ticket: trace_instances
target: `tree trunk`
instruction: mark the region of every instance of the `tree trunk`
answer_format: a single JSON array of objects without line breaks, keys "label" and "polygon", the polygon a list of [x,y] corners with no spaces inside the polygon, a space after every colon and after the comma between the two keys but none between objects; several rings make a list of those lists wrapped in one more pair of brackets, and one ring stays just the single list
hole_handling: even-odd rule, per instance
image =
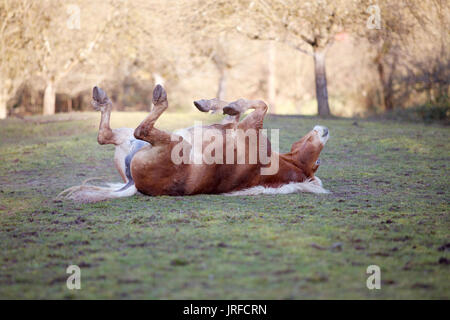
[{"label": "tree trunk", "polygon": [[7,116],[7,100],[6,96],[0,95],[0,119],[5,119]]},{"label": "tree trunk", "polygon": [[44,92],[43,109],[43,115],[51,115],[55,114],[55,110],[56,92],[55,83],[52,81],[48,81]]},{"label": "tree trunk", "polygon": [[326,78],[325,57],[325,51],[316,49],[314,52],[315,79],[316,91],[316,96],[318,107],[318,114],[321,116],[330,116],[330,110],[328,101],[327,82]]},{"label": "tree trunk", "polygon": [[72,99],[70,96],[67,101],[67,112],[70,112],[68,113],[72,112]]},{"label": "tree trunk", "polygon": [[276,82],[275,69],[276,51],[275,45],[273,41],[272,40],[269,44],[268,51],[268,64],[267,93],[268,101],[270,108],[270,112],[272,113],[276,113],[276,107],[275,103],[276,97]]},{"label": "tree trunk", "polygon": [[226,98],[226,74],[224,70],[221,70],[220,72],[220,76],[218,86],[216,97],[221,100],[225,100]]},{"label": "tree trunk", "polygon": [[376,59],[377,69],[378,74],[382,89],[382,91],[383,103],[386,111],[388,111],[393,110],[394,106],[393,98],[392,77],[391,75],[387,80],[384,65],[381,57]]}]

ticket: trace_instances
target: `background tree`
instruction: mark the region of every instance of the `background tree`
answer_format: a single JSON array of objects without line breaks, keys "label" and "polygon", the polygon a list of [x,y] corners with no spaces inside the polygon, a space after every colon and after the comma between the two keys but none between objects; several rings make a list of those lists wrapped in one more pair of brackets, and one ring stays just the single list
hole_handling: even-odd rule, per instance
[{"label": "background tree", "polygon": [[[449,67],[448,36],[444,35],[449,26],[449,11],[442,0],[436,0],[427,2],[417,1],[400,2],[384,1],[378,1],[377,4],[380,10],[381,23],[379,29],[364,29],[358,34],[369,41],[374,64],[381,89],[382,103],[386,111],[391,111],[397,106],[402,106],[407,104],[412,92],[426,92],[427,96],[426,100],[435,102],[432,86],[440,88],[436,91],[448,96],[448,77]],[[437,45],[423,45],[431,40]]]},{"label": "background tree", "polygon": [[[386,0],[325,1],[263,0],[179,0],[175,1],[153,0],[112,0],[100,1],[74,0],[69,3],[53,0],[5,0],[0,2],[0,115],[22,115],[43,111],[47,114],[69,110],[89,110],[89,96],[92,85],[102,85],[109,91],[118,110],[147,110],[150,103],[151,89],[156,82],[163,82],[170,92],[173,109],[180,108],[191,110],[191,101],[200,98],[218,96],[227,100],[243,97],[266,100],[274,113],[330,114],[349,116],[411,106],[426,102],[448,101],[449,81],[449,52],[448,47],[449,9],[444,0],[395,2]],[[367,29],[371,5],[377,5],[380,10],[380,29]]]},{"label": "background tree", "polygon": [[371,51],[374,52],[373,62],[375,66],[381,89],[382,102],[384,106],[385,110],[393,110],[396,103],[395,99],[396,93],[395,79],[400,69],[404,67],[404,58],[403,54],[404,49],[408,47],[410,36],[413,34],[418,21],[424,22],[422,15],[420,13],[421,8],[417,7],[418,2],[413,1],[407,2],[378,1],[377,4],[377,10],[372,10],[372,14],[378,14],[380,19],[378,28],[367,28],[358,30],[360,35],[369,40],[371,47]]},{"label": "background tree", "polygon": [[[39,18],[44,13],[44,8],[40,7],[39,4],[33,1],[22,1],[6,0],[0,2],[0,119],[6,118],[8,112],[7,107],[7,103],[14,95],[22,83],[24,78],[29,77],[32,72],[36,70],[36,58],[32,53],[40,47],[34,40],[35,34],[47,26],[48,20]],[[25,25],[35,26],[32,29],[24,28]]]},{"label": "background tree", "polygon": [[[41,76],[44,80],[45,84],[43,103],[43,115],[55,114],[55,105],[56,91],[61,81],[76,67],[81,63],[91,58],[94,51],[105,49],[107,45],[104,39],[107,33],[114,33],[115,29],[112,21],[120,18],[119,10],[115,10],[114,2],[101,2],[80,1],[75,4],[58,6],[53,2],[45,2],[40,4],[45,7],[45,18],[51,21],[48,26],[41,33],[37,34],[34,40],[43,43],[42,49],[37,51],[39,70]],[[121,4],[122,8],[127,4]]]},{"label": "background tree", "polygon": [[317,103],[319,115],[326,116],[330,114],[325,61],[328,50],[333,43],[337,33],[345,30],[349,31],[353,28],[365,26],[367,16],[364,12],[368,5],[368,1],[312,1],[278,0],[271,1],[259,0],[216,1],[213,5],[206,5],[205,1],[189,2],[197,8],[202,7],[202,11],[194,10],[186,10],[187,14],[191,12],[200,13],[195,20],[203,24],[205,28],[235,29],[252,39],[259,40],[274,40],[286,43],[300,52],[313,57]]}]

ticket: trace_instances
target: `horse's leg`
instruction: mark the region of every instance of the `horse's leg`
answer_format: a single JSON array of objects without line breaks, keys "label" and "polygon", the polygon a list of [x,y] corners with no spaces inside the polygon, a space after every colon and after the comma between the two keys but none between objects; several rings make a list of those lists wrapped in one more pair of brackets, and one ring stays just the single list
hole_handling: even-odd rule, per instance
[{"label": "horse's leg", "polygon": [[101,118],[97,140],[100,145],[111,144],[115,145],[114,164],[125,183],[128,181],[126,174],[125,158],[129,153],[132,147],[131,140],[133,140],[133,129],[129,128],[120,128],[112,130],[110,127],[110,119],[112,104],[110,100],[102,89],[94,86],[92,104],[95,110],[101,111]]},{"label": "horse's leg", "polygon": [[263,121],[268,109],[266,103],[260,100],[252,100],[240,99],[231,103],[223,108],[223,112],[231,116],[239,115],[245,112],[249,109],[254,109],[254,111],[248,115],[245,119],[240,122],[238,127],[245,130],[248,129],[253,129],[258,130],[263,128]]},{"label": "horse's leg", "polygon": [[[195,101],[193,102],[199,111],[204,112],[210,112],[210,110],[212,114],[220,112],[222,113],[223,112],[223,108],[230,104],[229,103],[229,102],[221,100],[217,98],[213,98],[215,99],[210,99],[208,100],[204,99]],[[227,114],[225,118],[222,120],[221,124],[236,123],[236,125],[239,121],[240,117],[240,114],[230,115]]]},{"label": "horse's leg", "polygon": [[155,122],[168,107],[167,95],[164,89],[161,85],[157,85],[153,92],[153,102],[154,106],[150,112],[146,119],[143,120],[139,126],[135,129],[134,134],[135,138],[141,140],[146,141],[150,143],[154,146],[163,145],[167,145],[171,143],[171,135],[168,133],[158,129],[154,127]]},{"label": "horse's leg", "polygon": [[[236,136],[236,141],[235,141],[238,151],[240,146],[244,146],[250,162],[250,155],[263,166],[261,169],[261,174],[266,175],[271,175],[278,172],[278,165],[279,161],[274,158],[275,154],[272,151],[272,147],[270,141],[262,131],[264,119],[268,109],[267,104],[260,100],[252,100],[240,99],[223,108],[225,113],[232,115],[238,113],[243,113],[249,109],[255,109],[250,114],[237,125],[237,129],[240,130]],[[256,140],[253,144],[250,137],[248,144],[246,137],[248,135],[252,136],[252,131],[256,136]]]}]

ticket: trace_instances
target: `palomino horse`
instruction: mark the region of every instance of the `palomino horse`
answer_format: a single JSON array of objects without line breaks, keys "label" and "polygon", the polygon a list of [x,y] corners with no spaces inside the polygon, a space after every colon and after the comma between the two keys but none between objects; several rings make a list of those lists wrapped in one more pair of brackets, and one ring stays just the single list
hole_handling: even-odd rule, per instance
[{"label": "palomino horse", "polygon": [[[271,143],[264,134],[260,134],[263,127],[263,121],[268,108],[264,101],[240,99],[230,103],[216,99],[195,101],[194,105],[202,112],[223,112],[226,116],[220,124],[182,129],[170,134],[156,128],[155,123],[168,106],[167,95],[162,86],[157,85],[153,92],[153,107],[150,113],[135,130],[128,128],[111,129],[109,124],[112,104],[104,91],[94,86],[92,103],[95,109],[101,111],[101,118],[98,136],[98,144],[115,144],[114,163],[125,184],[111,184],[107,187],[98,187],[86,184],[64,190],[61,195],[74,200],[84,202],[92,202],[134,195],[138,191],[144,194],[153,196],[164,195],[177,196],[202,194],[251,195],[262,194],[282,194],[302,192],[326,193],[319,178],[314,175],[320,164],[319,155],[329,137],[328,128],[316,126],[302,138],[293,144],[289,153],[281,153],[271,150]],[[254,110],[240,122],[240,115],[250,109]],[[256,133],[253,140],[250,133]]]}]

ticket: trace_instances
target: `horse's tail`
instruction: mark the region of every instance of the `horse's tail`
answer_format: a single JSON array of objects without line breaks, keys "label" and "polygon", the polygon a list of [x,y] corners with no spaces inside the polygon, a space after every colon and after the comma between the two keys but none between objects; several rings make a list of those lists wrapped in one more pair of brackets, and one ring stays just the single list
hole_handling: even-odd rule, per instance
[{"label": "horse's tail", "polygon": [[92,178],[86,180],[79,186],[75,186],[67,189],[61,192],[55,199],[69,199],[77,202],[86,203],[98,202],[101,201],[111,199],[131,196],[137,193],[137,189],[136,188],[133,180],[130,180],[127,184],[117,183],[107,183],[106,186],[95,186],[86,183],[93,180],[98,180],[98,178]]}]

